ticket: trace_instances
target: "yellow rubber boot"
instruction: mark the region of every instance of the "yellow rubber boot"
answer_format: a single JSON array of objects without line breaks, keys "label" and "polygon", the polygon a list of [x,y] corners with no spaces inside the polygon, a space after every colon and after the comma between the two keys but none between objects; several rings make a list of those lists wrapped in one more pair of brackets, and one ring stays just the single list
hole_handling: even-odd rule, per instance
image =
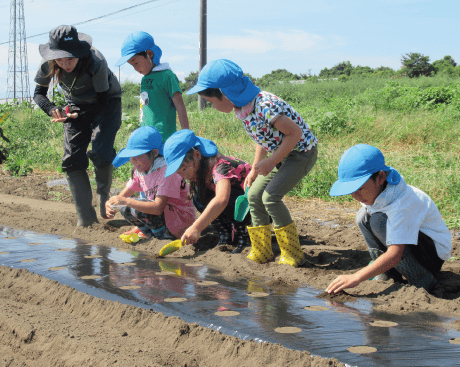
[{"label": "yellow rubber boot", "polygon": [[251,243],[251,250],[247,258],[251,260],[260,264],[266,263],[274,259],[274,255],[271,244],[271,224],[255,227],[247,227]]},{"label": "yellow rubber boot", "polygon": [[275,233],[281,252],[281,256],[278,264],[287,264],[292,266],[297,267],[301,265],[305,262],[305,255],[303,251],[300,246],[299,238],[297,230],[294,222],[286,226],[279,228],[274,229]]}]

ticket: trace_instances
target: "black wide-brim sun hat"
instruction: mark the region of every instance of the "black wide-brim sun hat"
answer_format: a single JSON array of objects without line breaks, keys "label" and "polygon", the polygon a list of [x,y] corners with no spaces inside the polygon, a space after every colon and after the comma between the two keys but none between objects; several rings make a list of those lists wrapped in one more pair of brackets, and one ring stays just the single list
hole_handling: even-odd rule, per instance
[{"label": "black wide-brim sun hat", "polygon": [[90,51],[92,43],[92,38],[84,33],[78,33],[75,27],[64,25],[52,29],[49,34],[49,42],[46,44],[39,44],[39,50],[40,54],[44,60],[48,61],[63,58],[81,58],[87,55]]}]

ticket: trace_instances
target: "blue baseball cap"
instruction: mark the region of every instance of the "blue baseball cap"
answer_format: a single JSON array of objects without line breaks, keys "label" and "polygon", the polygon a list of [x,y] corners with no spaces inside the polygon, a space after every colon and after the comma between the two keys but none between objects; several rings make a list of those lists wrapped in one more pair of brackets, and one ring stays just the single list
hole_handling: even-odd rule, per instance
[{"label": "blue baseball cap", "polygon": [[127,37],[123,43],[121,53],[122,57],[116,62],[115,66],[119,66],[125,63],[139,52],[150,50],[154,53],[153,61],[157,67],[160,63],[160,59],[162,55],[161,49],[156,45],[155,45],[153,37],[149,34],[145,32],[139,31],[131,34]]},{"label": "blue baseball cap", "polygon": [[397,171],[393,168],[385,165],[385,159],[381,151],[376,147],[365,144],[358,144],[345,151],[340,160],[338,168],[338,179],[333,185],[330,190],[330,196],[337,196],[347,195],[356,191],[371,177],[373,173],[381,171],[389,171],[386,180],[392,185],[399,183],[401,177]]},{"label": "blue baseball cap", "polygon": [[212,141],[202,137],[196,136],[193,131],[186,129],[182,129],[171,135],[166,141],[164,145],[164,157],[168,165],[165,174],[165,178],[175,173],[179,168],[182,163],[187,152],[191,149],[196,147],[204,157],[210,157],[216,155],[218,152],[217,146]]},{"label": "blue baseball cap", "polygon": [[162,137],[158,130],[151,126],[144,126],[139,128],[132,132],[127,142],[127,146],[119,152],[115,158],[112,163],[114,167],[119,167],[123,165],[129,161],[131,157],[135,157],[146,153],[154,149],[159,149],[159,154],[163,155],[163,150]]},{"label": "blue baseball cap", "polygon": [[243,75],[242,69],[232,61],[224,59],[219,59],[206,64],[200,72],[197,83],[193,88],[186,92],[187,95],[194,94],[210,88],[219,88],[224,95],[237,107],[242,107],[246,105],[254,99],[260,91],[260,88],[254,85],[251,81],[249,77]]}]

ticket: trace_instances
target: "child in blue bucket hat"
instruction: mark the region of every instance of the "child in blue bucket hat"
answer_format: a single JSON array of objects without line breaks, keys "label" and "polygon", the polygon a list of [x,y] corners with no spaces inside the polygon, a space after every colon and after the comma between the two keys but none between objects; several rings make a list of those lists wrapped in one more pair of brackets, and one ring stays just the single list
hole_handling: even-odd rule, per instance
[{"label": "child in blue bucket hat", "polygon": [[403,275],[409,284],[431,291],[437,283],[435,276],[440,270],[445,260],[449,259],[452,247],[451,235],[434,202],[427,194],[415,187],[408,185],[398,171],[385,164],[384,156],[378,148],[364,144],[359,144],[350,148],[342,155],[338,169],[338,179],[331,188],[330,195],[335,196],[350,195],[356,200],[360,201],[363,206],[356,215],[356,222],[367,244],[372,261],[368,266],[351,275],[340,275],[327,288],[327,293],[335,293],[347,288],[353,288],[366,279],[384,280],[393,279],[400,282]]},{"label": "child in blue bucket hat", "polygon": [[[197,242],[202,232],[211,222],[219,233],[219,240],[217,245],[228,244],[236,246],[233,253],[240,253],[249,242],[249,238],[245,228],[251,221],[249,214],[241,223],[234,219],[236,197],[244,194],[244,182],[251,170],[251,165],[237,158],[225,156],[219,153],[216,145],[210,140],[197,136],[190,130],[184,129],[175,133],[166,141],[164,149],[167,164],[166,177],[173,174],[178,174],[190,182],[190,195],[193,199],[193,203],[201,215],[185,232],[182,236],[182,243],[193,244]],[[232,242],[232,232],[235,236]]]},{"label": "child in blue bucket hat", "polygon": [[310,172],[317,160],[317,140],[304,120],[292,106],[278,97],[255,86],[238,65],[229,60],[222,59],[210,62],[200,72],[197,85],[190,89],[187,94],[198,93],[215,108],[222,112],[229,113],[233,110],[247,133],[257,144],[251,172],[246,178],[244,187],[250,187],[248,197],[252,219],[252,226],[248,228],[251,244],[251,251],[247,257],[258,263],[264,263],[274,259],[271,243],[271,230],[270,217],[273,221],[275,234],[281,250],[280,264],[288,264],[294,267],[304,264],[305,258],[294,221],[282,199],[291,190]]},{"label": "child in blue bucket hat", "polygon": [[[141,83],[140,98],[140,126],[152,126],[158,129],[162,137],[163,144],[176,130],[176,115],[178,115],[181,128],[189,128],[188,118],[182,95],[182,91],[177,77],[167,63],[160,63],[160,59],[162,55],[162,51],[160,47],[156,45],[152,36],[146,32],[138,31],[130,34],[123,43],[121,53],[122,57],[117,61],[116,66],[124,65],[127,61],[136,71],[143,75]],[[140,198],[145,199],[143,193],[141,193]],[[132,230],[137,232],[137,227]]]},{"label": "child in blue bucket hat", "polygon": [[116,66],[124,65],[127,61],[136,71],[143,75],[141,83],[141,91],[140,95],[141,99],[141,126],[152,126],[158,129],[162,137],[163,144],[176,130],[176,111],[179,118],[181,128],[189,128],[189,124],[186,109],[183,101],[181,88],[177,77],[170,68],[168,63],[160,63],[160,59],[162,55],[161,49],[156,45],[152,36],[146,32],[139,31],[130,34],[123,43],[121,53],[122,57],[117,61]]},{"label": "child in blue bucket hat", "polygon": [[[136,226],[135,232],[141,237],[154,237],[160,239],[180,238],[184,232],[195,220],[195,210],[192,203],[188,198],[189,187],[186,181],[176,174],[165,176],[167,166],[163,154],[162,136],[155,127],[147,126],[137,128],[130,136],[127,143],[127,147],[121,150],[113,161],[113,166],[118,167],[130,161],[133,166],[131,178],[119,195],[111,197],[107,202],[106,209],[109,218],[113,218],[116,212],[113,206],[121,206],[120,212],[128,222]],[[144,192],[146,197],[145,202],[132,198],[135,192]],[[133,234],[133,230],[123,234]]]}]

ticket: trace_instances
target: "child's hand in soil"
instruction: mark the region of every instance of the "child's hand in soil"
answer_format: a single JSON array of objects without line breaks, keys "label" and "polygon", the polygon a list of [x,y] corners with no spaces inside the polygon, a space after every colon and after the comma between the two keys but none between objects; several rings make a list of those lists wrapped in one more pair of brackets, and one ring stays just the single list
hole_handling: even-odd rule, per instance
[{"label": "child's hand in soil", "polygon": [[351,288],[355,287],[361,283],[361,281],[356,274],[353,274],[349,275],[342,275],[338,277],[327,287],[326,292],[329,293],[336,293],[342,290],[347,288]]},{"label": "child's hand in soil", "polygon": [[192,226],[187,229],[181,238],[182,244],[195,244],[198,240],[200,238],[201,232],[192,225]]}]

